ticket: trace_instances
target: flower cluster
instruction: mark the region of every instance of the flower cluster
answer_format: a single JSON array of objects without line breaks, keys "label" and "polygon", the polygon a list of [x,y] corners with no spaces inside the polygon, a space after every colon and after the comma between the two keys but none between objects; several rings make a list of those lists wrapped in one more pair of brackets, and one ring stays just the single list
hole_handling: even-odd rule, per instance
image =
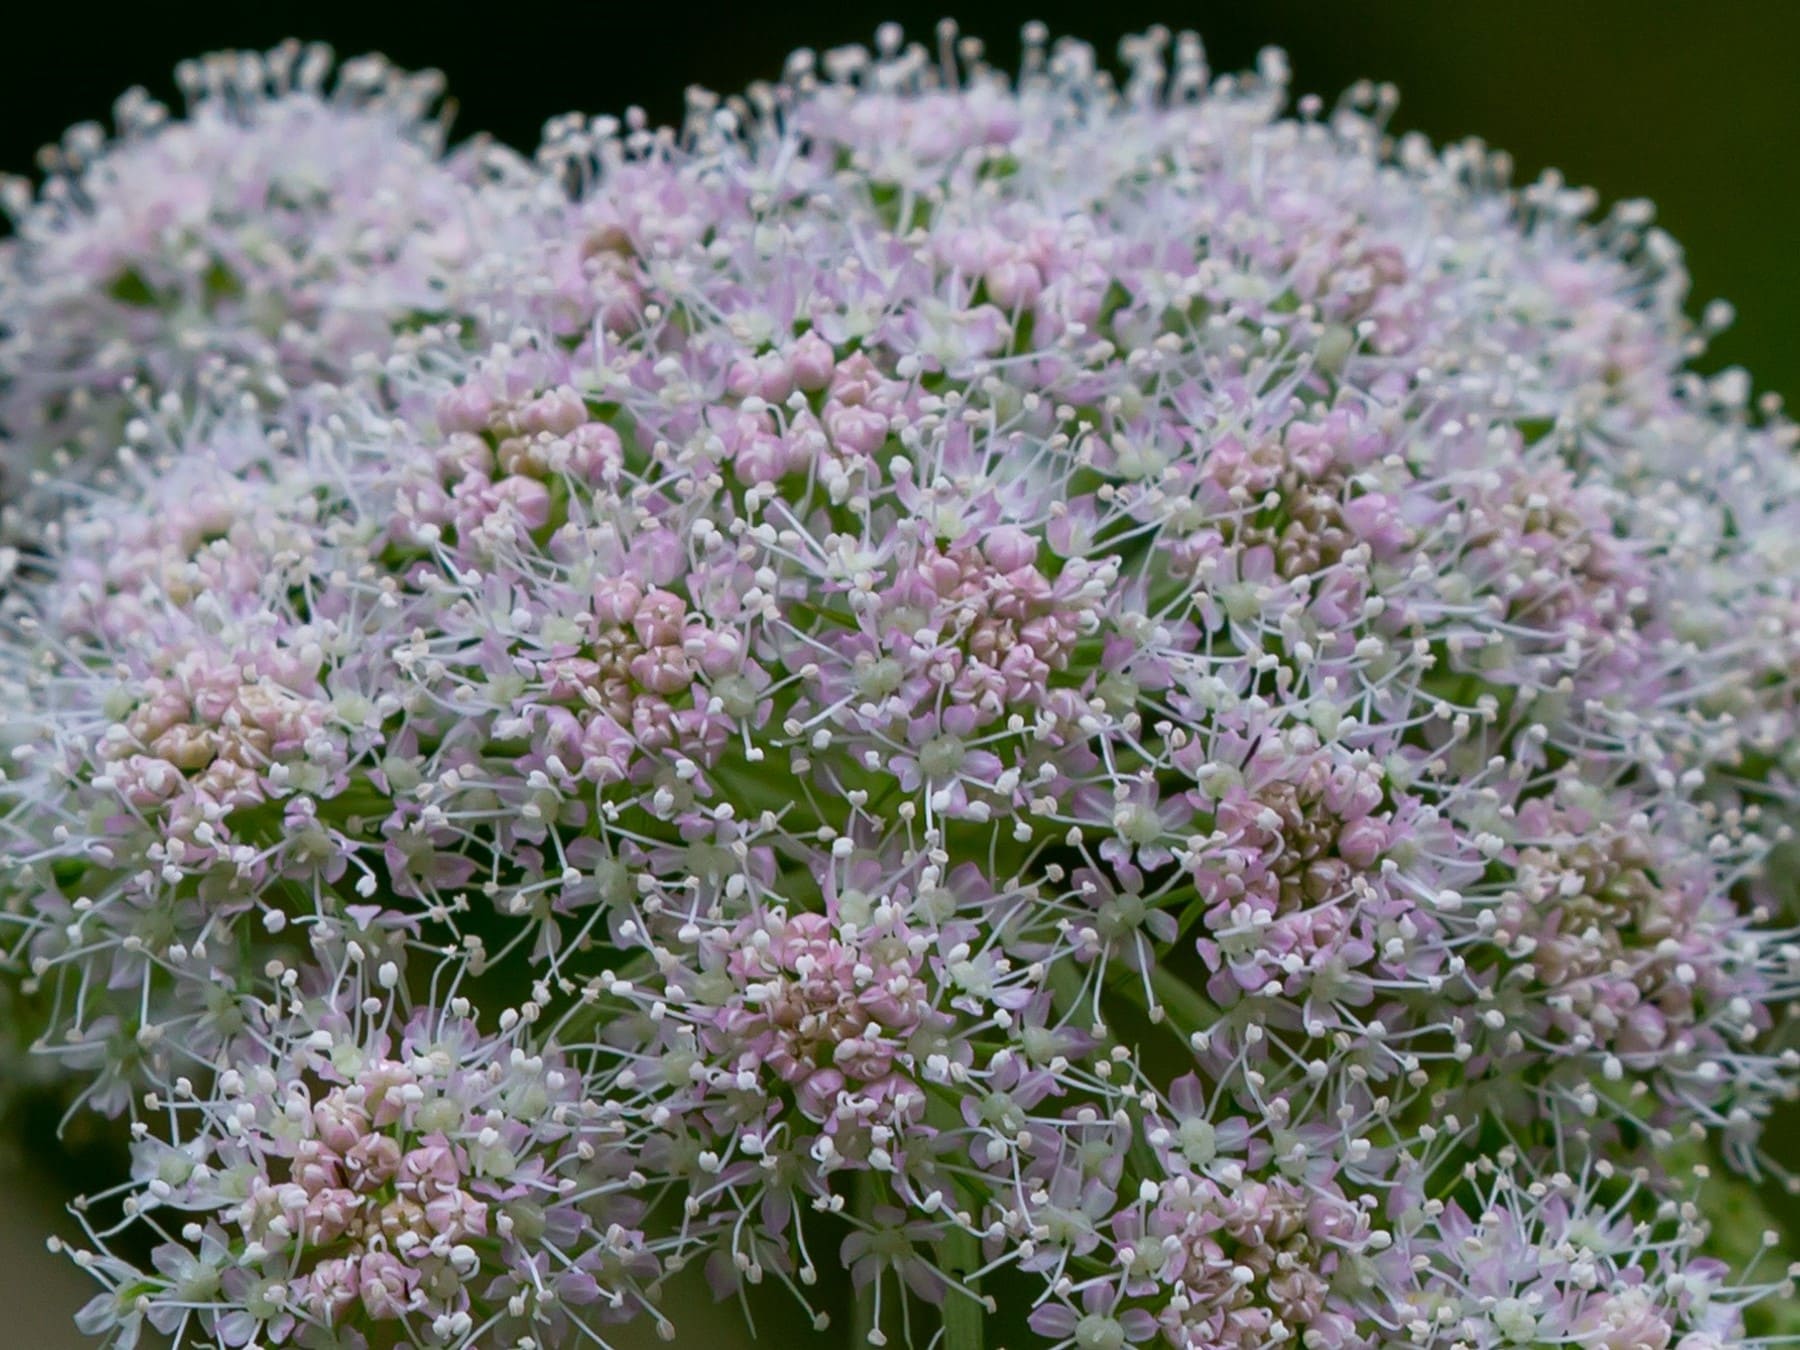
[{"label": "flower cluster", "polygon": [[[248,999],[245,1036],[206,1093],[179,1076],[148,1107],[167,1123],[167,1137],[134,1128],[133,1183],[123,1193],[124,1220],[149,1224],[163,1241],[152,1251],[153,1274],[140,1275],[112,1257],[81,1250],[76,1258],[108,1286],[77,1318],[83,1329],[129,1343],[143,1322],[181,1343],[369,1345],[359,1322],[383,1345],[383,1324],[410,1323],[433,1344],[481,1344],[489,1337],[556,1336],[575,1324],[612,1322],[649,1307],[644,1291],[659,1275],[658,1252],[630,1222],[643,1207],[620,1190],[627,1131],[608,1104],[584,1097],[581,1065],[532,1048],[529,1019],[510,1013],[503,1033],[483,1035],[469,1019],[466,998],[406,1015],[388,964],[368,978],[341,958],[331,988],[309,992],[298,971],[280,970],[268,999]],[[110,1195],[83,1200],[82,1220],[99,1236],[92,1217]]]},{"label": "flower cluster", "polygon": [[[1631,1201],[1644,1184],[1640,1177],[1623,1177],[1604,1159],[1585,1162],[1582,1176],[1536,1174],[1508,1149],[1497,1160],[1483,1159],[1466,1167],[1473,1210],[1451,1201],[1414,1197],[1401,1222],[1423,1275],[1418,1293],[1402,1308],[1404,1343],[1435,1344],[1447,1338],[1469,1348],[1551,1343],[1622,1348],[1680,1346],[1698,1350],[1743,1343],[1743,1307],[1777,1285],[1732,1287],[1725,1264],[1696,1253],[1706,1229],[1692,1202],[1664,1197],[1648,1218],[1634,1217]],[[1764,1257],[1779,1237],[1765,1233],[1757,1255]]]},{"label": "flower cluster", "polygon": [[[937,57],[883,29],[875,49],[796,55],[782,81],[726,103],[697,92],[679,133],[606,118],[554,122],[532,167],[421,142],[411,82],[332,102],[280,52],[194,110],[244,138],[280,116],[371,118],[405,166],[324,292],[244,274],[240,296],[190,314],[226,365],[198,375],[162,328],[136,340],[145,382],[109,471],[64,485],[6,597],[0,903],[36,1042],[85,1105],[133,1120],[134,1179],[84,1204],[100,1295],[83,1324],[123,1349],[145,1323],[185,1344],[343,1348],[607,1345],[605,1323],[640,1316],[673,1333],[670,1292],[691,1268],[750,1309],[770,1285],[878,1346],[938,1317],[950,1350],[974,1350],[985,1318],[1050,1347],[1204,1350],[1555,1343],[1706,1350],[1769,1333],[1788,1278],[1717,1261],[1693,1174],[1780,1175],[1759,1135],[1800,1078],[1787,1020],[1800,972],[1780,854],[1800,818],[1798,437],[1737,375],[1698,378],[1679,254],[1636,202],[1604,216],[1553,176],[1510,192],[1499,156],[1386,136],[1384,90],[1287,115],[1282,62],[1215,80],[1192,36],[1134,39],[1120,81],[1086,47],[1031,31],[1016,79],[947,29]],[[23,427],[99,418],[4,356],[112,331],[61,308],[21,311],[0,364]],[[16,265],[113,227],[47,189]],[[232,346],[242,298],[298,316],[275,352]],[[174,148],[175,126],[130,135],[98,163]],[[123,302],[68,272],[85,305]],[[151,1231],[148,1272],[124,1236]]]},{"label": "flower cluster", "polygon": [[15,229],[0,255],[0,420],[12,530],[28,530],[51,505],[58,481],[104,471],[132,413],[130,389],[140,384],[161,394],[221,379],[273,402],[314,381],[344,377],[360,354],[382,355],[397,330],[445,311],[464,312],[473,302],[481,258],[501,230],[502,198],[476,190],[483,181],[512,171],[508,154],[477,142],[444,156],[445,119],[433,115],[443,82],[435,73],[410,75],[373,56],[344,64],[333,77],[329,51],[291,42],[266,54],[225,53],[185,64],[177,73],[189,107],[181,118],[136,89],[115,105],[116,138],[109,141],[96,123],[79,125],[47,153],[48,180],[34,196],[29,181],[11,178],[0,195]]}]

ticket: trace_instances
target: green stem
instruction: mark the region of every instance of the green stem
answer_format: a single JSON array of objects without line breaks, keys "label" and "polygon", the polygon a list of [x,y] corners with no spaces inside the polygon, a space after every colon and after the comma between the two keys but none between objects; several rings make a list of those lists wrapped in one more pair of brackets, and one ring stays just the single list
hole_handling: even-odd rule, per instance
[{"label": "green stem", "polygon": [[[870,1336],[879,1329],[876,1315],[875,1294],[878,1284],[877,1279],[872,1279],[860,1288],[852,1286],[853,1305],[851,1342],[852,1350],[861,1350],[870,1345]],[[866,1223],[872,1224],[876,1198],[873,1175],[867,1172],[858,1172],[852,1179],[851,1205],[854,1215]]]},{"label": "green stem", "polygon": [[[955,1289],[946,1292],[943,1314],[944,1337],[943,1350],[982,1350],[986,1309],[972,1297]],[[973,1290],[968,1275],[980,1267],[980,1250],[976,1237],[960,1228],[953,1228],[939,1244],[939,1262],[946,1273]]]}]

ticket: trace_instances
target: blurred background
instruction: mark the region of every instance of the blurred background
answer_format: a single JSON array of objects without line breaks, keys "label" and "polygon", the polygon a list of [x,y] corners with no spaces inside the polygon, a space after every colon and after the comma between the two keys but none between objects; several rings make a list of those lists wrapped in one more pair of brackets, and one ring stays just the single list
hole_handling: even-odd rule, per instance
[{"label": "blurred background", "polygon": [[[1111,53],[1119,37],[1157,23],[1200,31],[1215,71],[1248,66],[1265,44],[1287,49],[1299,91],[1332,96],[1359,77],[1395,82],[1403,95],[1395,129],[1423,131],[1439,142],[1473,134],[1513,153],[1520,182],[1551,166],[1606,198],[1647,197],[1687,252],[1695,311],[1714,297],[1733,302],[1739,318],[1703,361],[1704,367],[1746,366],[1759,389],[1800,396],[1800,64],[1800,4],[1785,0],[1436,0],[1271,0],[1242,4],[1128,0],[961,5],[764,0],[760,3],[525,3],[502,5],[257,2],[44,8],[37,46],[15,45],[7,80],[0,82],[0,171],[26,172],[38,148],[72,122],[106,117],[115,96],[136,83],[169,100],[176,60],[219,47],[266,47],[287,36],[327,40],[344,56],[376,49],[405,66],[440,68],[448,77],[460,134],[483,131],[528,151],[546,118],[570,110],[611,113],[639,104],[659,123],[679,117],[687,84],[729,91],[778,73],[789,50],[869,41],[877,22],[893,19],[924,39],[947,12],[987,42],[994,61],[1012,63],[1022,22],[1035,18]],[[112,1157],[100,1144],[55,1147],[55,1110],[0,1121],[0,1350],[62,1350],[83,1345],[67,1321],[92,1286],[42,1245],[69,1193],[102,1185]],[[714,1327],[686,1321],[682,1344],[715,1343],[736,1320],[727,1312]],[[1791,1162],[1800,1162],[1797,1120],[1777,1129]]]}]

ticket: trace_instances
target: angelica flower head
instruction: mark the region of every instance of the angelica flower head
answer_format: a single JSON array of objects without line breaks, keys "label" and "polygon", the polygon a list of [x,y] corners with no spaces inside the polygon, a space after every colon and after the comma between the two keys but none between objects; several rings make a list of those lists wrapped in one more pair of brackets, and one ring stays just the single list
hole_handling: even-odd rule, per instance
[{"label": "angelica flower head", "polygon": [[[146,1224],[165,1240],[153,1256],[157,1274],[126,1291],[131,1309],[165,1334],[211,1337],[219,1345],[303,1343],[330,1329],[406,1323],[410,1344],[461,1347],[537,1323],[599,1338],[588,1325],[641,1311],[660,1267],[655,1247],[630,1225],[642,1209],[611,1179],[624,1171],[630,1127],[616,1112],[584,1095],[581,1062],[534,1049],[529,1020],[510,1012],[498,1033],[475,1026],[467,999],[452,996],[448,1008],[406,1010],[390,968],[343,967],[317,990],[276,966],[277,984],[262,997],[250,996],[247,1024],[209,1085],[178,1076],[146,1101],[151,1124],[136,1129],[132,1184],[80,1205],[92,1239],[101,1245],[127,1225]],[[83,1315],[94,1330],[119,1316],[119,1292],[98,1294]],[[102,1232],[94,1217],[109,1203],[122,1210],[122,1221]],[[314,945],[320,960],[343,962],[343,947],[327,940]]]},{"label": "angelica flower head", "polygon": [[[1507,1344],[1523,1335],[1618,1346],[1739,1337],[1735,1311],[1782,1288],[1744,1275],[1724,1314],[1697,1292],[1727,1287],[1666,1163],[1677,1141],[1756,1173],[1761,1127],[1800,1069],[1781,1029],[1800,971],[1770,859],[1796,821],[1795,686],[1783,617],[1799,612],[1792,426],[1682,369],[1694,339],[1677,252],[1635,203],[1604,216],[1552,176],[1514,193],[1485,151],[1388,139],[1378,92],[1286,115],[1283,64],[1214,80],[1192,36],[1131,42],[1120,82],[1082,45],[1029,37],[1016,79],[947,34],[941,60],[884,29],[874,50],[797,55],[782,82],[725,104],[698,94],[680,132],[579,116],[554,123],[531,173],[483,180],[469,235],[480,302],[275,398],[243,398],[239,371],[142,404],[127,453],[47,530],[7,601],[5,918],[52,1056],[96,1107],[137,1117],[163,1159],[222,1155],[244,1191],[169,1253],[150,1296],[114,1255],[89,1260],[109,1290],[89,1319],[123,1343],[132,1316],[263,1342],[467,1345],[601,1335],[574,1303],[663,1321],[661,1276],[695,1266],[722,1297],[778,1285],[823,1326],[832,1252],[863,1299],[870,1339],[1001,1305],[1049,1346]],[[493,1149],[558,1196],[529,1237],[494,1243],[516,1197]],[[417,1026],[465,1049],[421,1068]],[[521,1062],[532,1114],[496,1101]]]},{"label": "angelica flower head", "polygon": [[1744,1344],[1743,1311],[1762,1297],[1792,1298],[1792,1276],[1769,1259],[1769,1240],[1758,1253],[1762,1284],[1754,1268],[1741,1286],[1723,1263],[1700,1255],[1706,1224],[1689,1202],[1664,1199],[1649,1217],[1631,1203],[1644,1184],[1599,1160],[1583,1166],[1580,1175],[1541,1172],[1509,1150],[1501,1159],[1468,1168],[1466,1195],[1449,1201],[1416,1197],[1401,1219],[1402,1246],[1411,1252],[1418,1285],[1401,1309],[1401,1330],[1412,1345],[1504,1346],[1553,1341],[1609,1346],[1710,1346]]},{"label": "angelica flower head", "polygon": [[508,162],[506,154],[478,141],[446,155],[440,75],[405,73],[372,56],[334,66],[327,48],[288,43],[268,53],[224,53],[184,64],[177,73],[188,107],[178,116],[136,89],[115,105],[113,139],[94,123],[82,124],[46,153],[47,179],[35,193],[22,178],[7,181],[4,199],[15,233],[0,252],[0,380],[5,482],[22,529],[54,499],[26,489],[104,470],[132,412],[127,385],[184,391],[196,377],[232,362],[250,368],[259,394],[278,400],[287,388],[344,375],[357,355],[381,352],[397,330],[431,316],[466,312],[469,276],[496,225],[478,188]]}]

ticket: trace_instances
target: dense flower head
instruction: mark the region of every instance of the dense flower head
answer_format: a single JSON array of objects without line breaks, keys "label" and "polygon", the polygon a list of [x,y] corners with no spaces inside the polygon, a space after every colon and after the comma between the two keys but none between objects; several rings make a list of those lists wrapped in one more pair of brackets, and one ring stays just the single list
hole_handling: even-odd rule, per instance
[{"label": "dense flower head", "polygon": [[[1680,254],[1635,202],[1604,216],[1553,176],[1515,193],[1489,151],[1387,138],[1388,94],[1366,87],[1288,118],[1282,62],[1214,80],[1192,36],[1134,40],[1120,82],[1082,45],[1029,39],[1015,80],[947,32],[939,58],[884,29],[875,50],[796,55],[781,83],[694,104],[681,132],[603,118],[553,122],[534,167],[465,174],[421,148],[418,168],[453,186],[471,290],[446,302],[382,310],[348,359],[252,392],[258,352],[202,379],[150,369],[116,460],[40,532],[8,591],[0,891],[40,1054],[140,1137],[126,1220],[193,1211],[140,1273],[96,1231],[89,1328],[128,1346],[140,1322],[205,1343],[359,1347],[602,1344],[607,1320],[668,1317],[665,1282],[697,1268],[722,1298],[780,1285],[826,1326],[843,1266],[874,1345],[938,1307],[952,1341],[1019,1290],[1019,1335],[1086,1350],[1561,1343],[1702,1350],[1751,1338],[1786,1277],[1718,1265],[1676,1150],[1767,1176],[1759,1133],[1800,1069],[1786,1024],[1800,969],[1780,854],[1800,813],[1793,618],[1800,613],[1800,461],[1777,405],[1749,410],[1741,376],[1696,377]],[[253,99],[256,120],[315,84]]]},{"label": "dense flower head", "polygon": [[[1690,1199],[1665,1197],[1646,1218],[1628,1204],[1643,1184],[1642,1176],[1625,1176],[1601,1158],[1583,1165],[1582,1173],[1539,1172],[1509,1149],[1466,1166],[1470,1205],[1409,1194],[1400,1223],[1413,1253],[1419,1287],[1401,1308],[1403,1343],[1476,1347],[1560,1343],[1609,1348],[1678,1346],[1699,1350],[1744,1342],[1743,1311],[1763,1290],[1734,1286],[1725,1264],[1698,1254],[1707,1226]],[[1764,1234],[1757,1264],[1767,1268],[1776,1235]],[[1775,1289],[1792,1273],[1768,1269]]]},{"label": "dense flower head", "polygon": [[6,437],[5,473],[15,528],[29,528],[55,497],[34,491],[35,475],[103,472],[132,412],[127,386],[140,382],[165,392],[233,364],[245,368],[256,391],[277,400],[290,388],[345,375],[357,354],[382,352],[398,328],[444,311],[464,313],[472,302],[472,273],[496,228],[500,199],[477,192],[482,180],[505,171],[507,156],[480,142],[444,153],[446,118],[436,113],[442,77],[401,72],[373,56],[337,68],[325,47],[290,43],[268,53],[222,53],[185,64],[177,74],[189,107],[177,116],[138,89],[117,102],[111,141],[97,123],[82,124],[45,152],[46,180],[37,192],[22,178],[7,181],[3,200],[15,230],[0,252],[0,430]]},{"label": "dense flower head", "polygon": [[[183,1075],[148,1100],[159,1125],[134,1128],[132,1182],[121,1194],[82,1200],[83,1219],[101,1246],[76,1256],[111,1287],[91,1301],[79,1319],[88,1331],[119,1331],[141,1321],[168,1335],[234,1347],[252,1344],[357,1345],[392,1343],[393,1323],[406,1323],[407,1344],[467,1346],[498,1336],[617,1320],[646,1307],[644,1291],[660,1272],[656,1248],[631,1224],[643,1208],[609,1182],[627,1127],[609,1106],[584,1097],[581,1065],[533,1047],[529,1018],[509,1011],[498,1034],[476,1028],[466,998],[408,1013],[395,995],[391,965],[372,972],[341,966],[330,988],[309,992],[296,971],[281,971],[266,1000],[258,998],[205,1092]],[[151,1255],[156,1274],[125,1279],[104,1241],[131,1223],[148,1225],[162,1240]],[[118,1198],[124,1219],[102,1233],[91,1217]],[[345,961],[343,942],[324,938],[313,945],[321,960]]]}]

